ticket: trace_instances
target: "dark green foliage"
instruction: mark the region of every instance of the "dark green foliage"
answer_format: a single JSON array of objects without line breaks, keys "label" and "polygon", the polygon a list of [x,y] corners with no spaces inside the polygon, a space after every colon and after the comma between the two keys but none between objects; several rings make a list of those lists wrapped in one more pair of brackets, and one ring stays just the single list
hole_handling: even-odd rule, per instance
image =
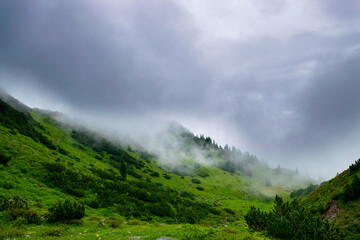
[{"label": "dark green foliage", "polygon": [[340,238],[339,229],[331,225],[326,221],[324,221],[312,214],[299,204],[298,200],[296,199],[290,202],[283,202],[282,198],[276,196],[273,209],[269,212],[265,212],[252,206],[245,218],[247,223],[251,229],[258,231],[266,230],[268,234],[274,237],[282,239],[315,239],[313,240],[332,239],[336,240]]},{"label": "dark green foliage", "polygon": [[153,172],[149,174],[151,175],[150,176],[154,177],[158,177],[161,175],[157,172]]},{"label": "dark green foliage", "polygon": [[0,197],[0,211],[6,211],[6,215],[9,220],[11,221],[15,221],[19,218],[18,224],[20,224],[20,222],[25,222],[22,220],[26,219],[26,224],[29,223],[36,223],[34,224],[40,223],[40,217],[38,213],[30,209],[29,210],[28,202],[27,200],[20,198],[16,196],[12,198],[1,196]]},{"label": "dark green foliage", "polygon": [[123,178],[126,179],[127,171],[127,169],[126,164],[124,160],[123,159],[120,163],[120,172]]},{"label": "dark green foliage", "polygon": [[66,151],[62,148],[58,146],[57,149],[60,154],[64,155],[68,155],[68,152]]},{"label": "dark green foliage", "polygon": [[[205,218],[209,213],[218,214],[217,210],[207,204],[194,204],[190,201],[195,198],[192,194],[184,192],[180,194],[173,190],[164,187],[160,184],[156,184],[144,181],[125,181],[121,175],[115,172],[110,172],[107,170],[98,169],[94,167],[90,169],[96,177],[68,169],[64,164],[56,162],[43,165],[47,171],[45,182],[50,186],[54,186],[59,188],[64,192],[71,194],[78,197],[85,197],[89,191],[91,195],[96,194],[96,199],[92,198],[84,201],[87,205],[94,208],[105,207],[110,207],[115,205],[118,213],[128,218],[133,217],[148,220],[155,215],[161,217],[169,218],[179,222],[194,221],[198,221]],[[184,216],[180,209],[191,208],[188,213],[198,212],[196,217]],[[130,175],[136,174],[132,168],[128,169]]]},{"label": "dark green foliage", "polygon": [[14,188],[14,184],[12,182],[6,181],[2,181],[4,182],[0,182],[0,187],[5,189],[9,190]]},{"label": "dark green foliage", "polygon": [[56,149],[55,145],[35,129],[34,126],[41,128],[41,125],[36,122],[30,115],[26,115],[22,112],[16,110],[6,103],[0,99],[0,123],[10,129],[15,129],[21,134],[30,137],[35,141],[40,142],[50,149],[54,150]]},{"label": "dark green foliage", "polygon": [[0,164],[4,164],[2,165],[7,166],[7,164],[11,159],[11,157],[7,155],[0,153]]},{"label": "dark green foliage", "polygon": [[161,217],[168,217],[172,218],[176,215],[175,214],[171,207],[168,203],[164,202],[156,202],[158,203],[149,204],[148,208],[152,214],[154,214]]},{"label": "dark green foliage", "polygon": [[355,200],[359,198],[360,198],[360,180],[358,176],[356,174],[351,184],[346,185],[340,197],[344,202],[347,202]]},{"label": "dark green foliage", "polygon": [[85,214],[85,207],[82,203],[72,200],[65,200],[64,202],[60,201],[56,203],[53,207],[49,209],[50,213],[50,215],[48,219],[49,222],[54,222],[69,221],[83,218]]},{"label": "dark green foliage", "polygon": [[224,208],[224,210],[228,213],[232,215],[233,215],[237,214],[231,209],[229,208]]},{"label": "dark green foliage", "polygon": [[203,178],[207,177],[210,175],[206,172],[208,171],[204,168],[199,167],[196,172],[197,175]]},{"label": "dark green foliage", "polygon": [[165,174],[162,176],[166,179],[171,179],[171,176],[170,176],[166,174]]},{"label": "dark green foliage", "polygon": [[252,229],[256,231],[264,231],[267,225],[267,213],[265,212],[260,211],[260,209],[256,208],[253,206],[252,205],[250,209],[248,212],[245,216],[245,219],[250,229]]},{"label": "dark green foliage", "polygon": [[28,222],[24,217],[21,217],[17,218],[17,219],[13,221],[13,224],[17,227],[21,227],[28,224]]},{"label": "dark green foliage", "polygon": [[0,211],[15,209],[28,209],[28,201],[24,199],[20,198],[16,196],[12,198],[7,197],[3,196],[0,196]]},{"label": "dark green foliage", "polygon": [[[64,192],[68,193],[77,197],[85,197],[85,190],[90,187],[94,185],[96,180],[86,174],[82,174],[66,168],[66,166],[60,163],[47,163],[43,165],[48,172],[46,176],[45,182],[52,187],[58,187],[64,191]],[[105,173],[100,170],[96,172],[98,174]],[[105,176],[111,176],[110,174]]]},{"label": "dark green foliage", "polygon": [[192,182],[196,184],[201,184],[201,181],[198,179],[192,178],[191,181]]},{"label": "dark green foliage", "polygon": [[316,185],[310,184],[307,188],[303,189],[299,189],[292,192],[291,191],[290,197],[293,198],[298,197],[296,198],[304,197],[308,195],[313,191],[319,187],[320,186]]},{"label": "dark green foliage", "polygon": [[203,191],[205,189],[203,187],[199,186],[197,186],[196,189],[200,191]]},{"label": "dark green foliage", "polygon": [[194,200],[195,198],[194,194],[186,191],[184,190],[183,190],[180,195],[185,198],[190,198],[188,199]]},{"label": "dark green foliage", "polygon": [[349,168],[350,172],[355,172],[359,170],[360,168],[360,159],[359,159],[355,161],[355,163],[350,165]]},{"label": "dark green foliage", "polygon": [[15,209],[11,209],[6,212],[7,217],[10,221],[14,221],[20,218],[26,219],[27,223],[33,223],[37,224],[40,223],[41,219],[38,213],[34,211],[29,209],[17,208]]}]

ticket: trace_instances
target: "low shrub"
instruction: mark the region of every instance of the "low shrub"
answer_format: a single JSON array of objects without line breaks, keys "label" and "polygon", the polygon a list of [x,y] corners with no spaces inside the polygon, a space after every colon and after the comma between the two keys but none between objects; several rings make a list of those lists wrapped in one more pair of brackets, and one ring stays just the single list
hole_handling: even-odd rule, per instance
[{"label": "low shrub", "polygon": [[332,240],[342,239],[338,228],[331,225],[327,221],[323,221],[317,217],[300,205],[297,199],[290,202],[283,202],[282,198],[276,196],[273,208],[270,212],[265,212],[252,206],[247,214],[246,213],[245,219],[250,229],[257,231],[261,231],[266,230],[268,234],[274,237],[282,239],[312,239],[320,240],[325,239]]},{"label": "low shrub", "polygon": [[117,219],[110,219],[106,221],[105,220],[105,224],[109,225],[111,228],[116,228],[120,227],[120,226],[123,222],[121,220]]},{"label": "low shrub", "polygon": [[191,182],[192,182],[196,184],[201,184],[201,181],[199,179],[193,178],[192,177]]},{"label": "low shrub", "polygon": [[205,190],[204,189],[204,188],[200,186],[199,186],[195,188],[198,190],[201,191]]},{"label": "low shrub", "polygon": [[149,175],[151,176],[154,177],[158,177],[161,175],[157,172],[153,172]]},{"label": "low shrub", "polygon": [[16,196],[12,198],[1,196],[0,197],[0,211],[11,209],[28,209],[28,204],[27,200],[21,198]]},{"label": "low shrub", "polygon": [[235,215],[235,213],[232,209],[228,208],[224,208],[224,210],[228,213],[232,215]]},{"label": "low shrub", "polygon": [[28,224],[28,222],[24,217],[20,217],[18,218],[13,222],[14,226],[19,227],[21,227]]},{"label": "low shrub", "polygon": [[43,235],[44,236],[50,236],[61,237],[63,234],[64,228],[62,227],[53,227],[55,228],[51,228],[44,232]]},{"label": "low shrub", "polygon": [[7,155],[0,153],[0,164],[4,164],[2,165],[7,166],[7,164],[11,159],[11,157]]},{"label": "low shrub", "polygon": [[83,218],[85,214],[85,208],[83,204],[79,202],[72,200],[65,200],[64,202],[60,201],[55,204],[56,205],[51,208],[50,209],[50,214],[49,219],[48,217],[49,222],[54,222],[69,221]]},{"label": "low shrub", "polygon": [[29,223],[33,223],[37,224],[41,222],[41,219],[38,213],[34,211],[29,209],[24,209],[19,208],[15,209],[10,209],[6,212],[7,218],[11,221],[15,221],[19,219],[20,219],[21,222],[21,218],[26,220],[28,224]]}]

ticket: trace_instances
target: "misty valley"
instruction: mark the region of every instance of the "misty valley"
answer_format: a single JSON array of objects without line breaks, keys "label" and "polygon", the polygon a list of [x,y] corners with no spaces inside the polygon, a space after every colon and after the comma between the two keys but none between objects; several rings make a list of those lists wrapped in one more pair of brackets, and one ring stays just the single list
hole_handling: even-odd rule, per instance
[{"label": "misty valley", "polygon": [[300,0],[224,0],[218,1],[194,0],[0,0],[0,240],[27,239],[152,240],[360,240],[360,79],[360,0]]},{"label": "misty valley", "polygon": [[272,168],[252,154],[227,145],[222,147],[209,137],[197,136],[176,122],[171,122],[153,137],[150,145],[143,141],[120,136],[115,137],[59,118],[59,113],[29,108],[3,91],[0,102],[0,217],[0,239],[22,238],[47,239],[234,239],[359,239],[360,225],[360,182],[359,178],[360,160],[356,161],[347,169],[329,181],[319,183],[298,171],[279,167]]}]

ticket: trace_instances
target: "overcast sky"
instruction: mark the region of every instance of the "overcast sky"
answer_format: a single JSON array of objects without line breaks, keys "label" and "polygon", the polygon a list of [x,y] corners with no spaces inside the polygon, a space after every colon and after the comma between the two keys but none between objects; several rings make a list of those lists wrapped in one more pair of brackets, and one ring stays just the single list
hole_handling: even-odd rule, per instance
[{"label": "overcast sky", "polygon": [[153,122],[176,120],[195,133],[209,135],[221,144],[229,143],[244,151],[248,151],[269,162],[272,167],[278,164],[285,167],[295,168],[328,178],[345,169],[360,156],[360,1],[312,0],[256,0],[252,1],[238,0],[116,0],[36,0],[32,1],[14,0],[0,0],[0,85],[17,98],[30,106],[61,111],[73,116],[85,118],[93,117],[120,123],[125,119]]}]

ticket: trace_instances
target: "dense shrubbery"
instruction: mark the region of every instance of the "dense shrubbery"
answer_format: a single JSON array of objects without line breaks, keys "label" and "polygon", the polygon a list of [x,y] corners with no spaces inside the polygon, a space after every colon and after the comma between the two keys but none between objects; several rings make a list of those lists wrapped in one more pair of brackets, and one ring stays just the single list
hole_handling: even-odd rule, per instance
[{"label": "dense shrubbery", "polygon": [[10,129],[17,129],[19,133],[32,138],[34,140],[42,143],[50,149],[55,150],[56,146],[44,136],[42,134],[35,130],[34,126],[41,127],[30,115],[26,115],[22,112],[16,110],[6,103],[0,99],[0,123],[9,128]]},{"label": "dense shrubbery", "polygon": [[48,219],[49,222],[54,222],[69,221],[83,218],[85,214],[85,207],[82,203],[72,200],[65,200],[64,202],[60,201],[55,204],[56,205],[51,208],[50,209],[50,215]]},{"label": "dense shrubbery", "polygon": [[0,196],[0,211],[6,211],[6,215],[9,220],[11,221],[15,221],[19,219],[20,219],[17,224],[20,224],[20,222],[25,224],[30,223],[40,223],[41,219],[38,213],[30,209],[29,210],[28,202],[27,200],[17,197],[10,198],[8,197]]},{"label": "dense shrubbery", "polygon": [[313,215],[303,207],[299,203],[297,199],[290,202],[283,202],[282,198],[276,196],[273,209],[269,212],[265,212],[252,206],[245,218],[247,223],[251,229],[258,231],[266,230],[268,234],[274,237],[282,239],[309,239],[320,240],[325,239],[329,240],[334,239],[340,239],[339,229],[331,225],[327,221],[323,221],[319,218]]},{"label": "dense shrubbery", "polygon": [[350,172],[355,172],[359,170],[360,168],[360,159],[359,159],[355,161],[355,163],[350,165],[349,168]]},{"label": "dense shrubbery", "polygon": [[290,197],[293,198],[297,197],[298,198],[300,197],[304,197],[311,193],[313,191],[317,188],[318,188],[318,185],[316,185],[310,184],[307,188],[295,190],[296,191],[291,192]]},{"label": "dense shrubbery", "polygon": [[345,187],[340,197],[344,202],[346,202],[358,199],[359,197],[360,199],[360,180],[358,176],[356,174],[355,177],[352,183],[345,186]]},{"label": "dense shrubbery", "polygon": [[158,177],[161,175],[157,172],[153,172],[149,174],[151,175],[150,176],[154,177]]},{"label": "dense shrubbery", "polygon": [[11,157],[7,155],[5,155],[1,153],[0,154],[0,164],[3,164],[5,167],[7,164],[11,159]]},{"label": "dense shrubbery", "polygon": [[10,221],[14,221],[20,218],[25,219],[26,221],[26,223],[33,223],[37,224],[40,223],[41,219],[38,213],[32,210],[28,209],[16,208],[18,209],[14,209],[8,210],[6,214],[8,218]]},{"label": "dense shrubbery", "polygon": [[[94,208],[116,206],[117,212],[122,215],[129,218],[134,217],[146,220],[151,220],[153,216],[169,218],[173,221],[195,223],[204,218],[209,214],[219,214],[219,212],[208,204],[193,203],[194,197],[192,194],[185,192],[180,193],[173,190],[151,182],[141,181],[124,181],[124,178],[118,173],[108,171],[92,167],[91,169],[95,176],[73,171],[67,168],[63,163],[47,163],[44,166],[47,171],[45,182],[52,187],[58,187],[63,191],[78,197],[85,198],[84,200],[87,205]],[[133,170],[128,173],[131,174]]]}]

